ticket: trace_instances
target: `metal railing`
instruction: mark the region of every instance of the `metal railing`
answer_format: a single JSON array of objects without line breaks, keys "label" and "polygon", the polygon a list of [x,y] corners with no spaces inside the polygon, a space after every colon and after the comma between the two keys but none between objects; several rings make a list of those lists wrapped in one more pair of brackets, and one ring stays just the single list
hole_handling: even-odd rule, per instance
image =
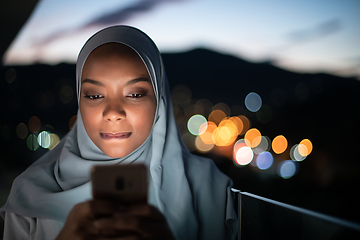
[{"label": "metal railing", "polygon": [[360,225],[356,223],[344,220],[294,206],[269,199],[249,193],[240,191],[236,189],[232,189],[233,198],[239,221],[239,229],[238,240],[257,239],[280,239],[303,240],[314,239],[318,240],[349,239],[360,239]]}]

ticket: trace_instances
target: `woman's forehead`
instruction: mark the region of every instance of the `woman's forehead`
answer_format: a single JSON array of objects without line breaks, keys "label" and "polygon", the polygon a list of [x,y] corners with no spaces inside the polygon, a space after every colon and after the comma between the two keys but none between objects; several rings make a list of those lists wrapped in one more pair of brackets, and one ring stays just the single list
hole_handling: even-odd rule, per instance
[{"label": "woman's forehead", "polygon": [[92,51],[89,55],[87,59],[97,57],[107,57],[114,56],[131,57],[135,57],[140,58],[140,56],[131,48],[123,44],[119,43],[106,43],[104,44],[99,46]]}]

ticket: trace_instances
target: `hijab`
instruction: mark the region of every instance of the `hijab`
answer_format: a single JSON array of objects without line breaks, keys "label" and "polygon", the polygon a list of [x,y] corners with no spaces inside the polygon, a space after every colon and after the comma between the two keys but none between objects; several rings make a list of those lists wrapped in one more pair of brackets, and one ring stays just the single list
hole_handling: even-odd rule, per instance
[{"label": "hijab", "polygon": [[[167,219],[172,230],[178,238],[196,239],[196,235],[199,231],[201,218],[208,213],[201,213],[201,206],[206,206],[208,202],[218,202],[224,207],[220,210],[223,221],[236,219],[230,197],[229,188],[232,181],[214,167],[205,173],[203,179],[198,179],[199,172],[209,161],[191,154],[183,144],[179,135],[174,118],[169,87],[160,53],[153,41],[143,32],[135,28],[127,26],[114,26],[102,30],[93,35],[85,44],[79,54],[76,65],[76,89],[79,102],[82,71],[87,58],[94,49],[106,43],[118,43],[126,45],[135,51],[143,61],[150,75],[157,102],[155,117],[152,129],[148,137],[141,146],[125,157],[121,158],[111,158],[104,154],[92,141],[87,134],[79,110],[77,120],[73,127],[54,149],[45,154],[14,180],[10,194],[6,203],[0,210],[2,217],[7,210],[26,217],[39,218],[46,218],[64,222],[68,214],[74,205],[92,198],[91,193],[90,170],[92,166],[97,165],[143,163],[148,166],[150,175],[149,198],[149,203],[157,206]],[[205,187],[200,192],[193,182],[199,183],[208,179],[216,186]],[[208,199],[200,196],[214,196],[218,199]],[[200,204],[196,201],[205,201]]]}]

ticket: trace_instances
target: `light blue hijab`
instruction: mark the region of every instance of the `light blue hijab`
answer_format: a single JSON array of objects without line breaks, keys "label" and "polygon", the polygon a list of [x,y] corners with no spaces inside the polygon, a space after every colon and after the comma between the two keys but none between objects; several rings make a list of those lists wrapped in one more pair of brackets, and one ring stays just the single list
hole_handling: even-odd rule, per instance
[{"label": "light blue hijab", "polygon": [[102,30],[91,37],[86,43],[79,54],[76,67],[76,79],[78,99],[80,95],[80,85],[83,66],[87,58],[92,51],[103,44],[116,42],[129,46],[141,57],[150,75],[157,100],[156,114],[152,130],[146,141],[137,149],[124,158],[113,159],[104,154],[92,141],[87,135],[79,110],[77,120],[74,126],[55,148],[47,153],[15,179],[10,194],[6,203],[0,210],[2,216],[8,211],[24,216],[35,218],[47,218],[65,222],[68,214],[75,204],[91,199],[90,169],[94,165],[120,164],[145,163],[149,168],[150,176],[149,203],[158,207],[164,215],[177,239],[226,239],[236,234],[236,226],[237,220],[232,201],[230,190],[232,183],[230,179],[219,171],[211,160],[192,155],[184,146],[179,136],[173,113],[170,93],[160,53],[151,39],[143,32],[135,28],[127,26],[114,26]]}]

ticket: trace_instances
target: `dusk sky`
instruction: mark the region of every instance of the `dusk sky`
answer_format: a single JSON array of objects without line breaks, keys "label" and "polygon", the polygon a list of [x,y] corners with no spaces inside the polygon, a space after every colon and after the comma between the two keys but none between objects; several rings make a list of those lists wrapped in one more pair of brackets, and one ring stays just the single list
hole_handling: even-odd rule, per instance
[{"label": "dusk sky", "polygon": [[5,59],[5,64],[31,64],[35,62],[54,64],[65,62],[74,63],[81,48],[87,39],[98,30],[111,25],[124,24],[138,27],[151,37],[162,52],[180,52],[202,47],[229,54],[254,62],[272,61],[275,65],[300,72],[325,72],[343,76],[360,76],[360,0],[354,0],[236,0],[101,0],[41,0],[32,15],[8,50]]}]

